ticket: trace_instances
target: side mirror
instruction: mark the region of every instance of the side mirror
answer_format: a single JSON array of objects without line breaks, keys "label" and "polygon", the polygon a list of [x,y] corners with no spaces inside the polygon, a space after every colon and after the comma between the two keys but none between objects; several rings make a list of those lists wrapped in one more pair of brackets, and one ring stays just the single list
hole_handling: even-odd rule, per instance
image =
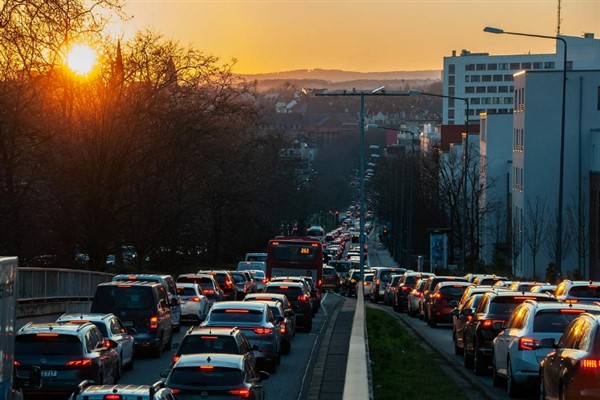
[{"label": "side mirror", "polygon": [[555,341],[554,343],[554,338],[543,338],[545,339],[541,339],[539,345],[540,348],[556,348]]},{"label": "side mirror", "polygon": [[171,298],[171,306],[175,306],[174,307],[179,305],[179,299],[175,297]]},{"label": "side mirror", "polygon": [[461,313],[464,316],[468,316],[473,315],[473,310],[470,308],[464,308]]},{"label": "side mirror", "polygon": [[285,320],[286,319],[282,316],[277,316],[276,319],[277,324],[280,324],[284,322]]},{"label": "side mirror", "polygon": [[169,374],[170,370],[162,370],[160,373],[160,377],[165,378],[167,378]]},{"label": "side mirror", "polygon": [[259,346],[255,344],[253,345],[252,346],[252,350],[257,350],[257,351],[259,350]]},{"label": "side mirror", "polygon": [[126,332],[130,335],[134,335],[137,334],[137,330],[135,328],[131,328]]},{"label": "side mirror", "polygon": [[270,376],[270,374],[264,371],[259,371],[259,379],[261,382],[265,380],[268,380]]}]

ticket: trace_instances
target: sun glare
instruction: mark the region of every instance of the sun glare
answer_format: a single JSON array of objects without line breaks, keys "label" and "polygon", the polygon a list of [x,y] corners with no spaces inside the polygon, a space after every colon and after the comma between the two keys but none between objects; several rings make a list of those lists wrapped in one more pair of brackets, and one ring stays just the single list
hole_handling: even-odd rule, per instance
[{"label": "sun glare", "polygon": [[97,61],[97,55],[95,50],[89,46],[81,44],[73,46],[67,55],[67,64],[70,69],[77,74],[82,75],[86,75],[90,73],[94,67]]}]

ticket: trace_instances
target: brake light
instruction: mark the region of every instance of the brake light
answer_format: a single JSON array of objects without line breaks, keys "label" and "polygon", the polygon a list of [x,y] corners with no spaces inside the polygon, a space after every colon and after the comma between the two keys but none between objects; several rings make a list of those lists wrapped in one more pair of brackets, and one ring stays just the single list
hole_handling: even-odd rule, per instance
[{"label": "brake light", "polygon": [[381,282],[380,279],[377,279],[376,281],[376,285],[380,285]]},{"label": "brake light", "polygon": [[59,335],[55,333],[39,333],[35,335],[38,337],[56,337]]},{"label": "brake light", "polygon": [[200,365],[200,370],[203,371],[210,371],[214,370],[214,366],[210,365],[202,365],[201,367]]},{"label": "brake light", "polygon": [[131,280],[135,280],[138,278],[135,276],[128,276],[128,278],[126,279]]},{"label": "brake light", "polygon": [[261,281],[261,282],[266,284],[267,282],[268,284],[268,278],[267,280],[266,278]]},{"label": "brake light", "polygon": [[215,292],[214,290],[210,289],[203,289],[203,292],[206,294],[214,294]]},{"label": "brake light", "polygon": [[229,393],[238,397],[239,398],[248,398],[250,395],[250,390],[246,389],[237,389],[235,390],[229,390]]},{"label": "brake light", "polygon": [[22,364],[18,361],[16,360],[15,359],[13,363],[15,367],[16,366],[20,366]]},{"label": "brake light", "polygon": [[532,338],[530,338],[523,337],[519,339],[518,348],[519,351],[528,350],[534,350],[539,348],[540,346],[540,341]]},{"label": "brake light", "polygon": [[308,300],[307,296],[303,295],[299,295],[301,296],[298,296],[297,300],[302,301],[306,301]]},{"label": "brake light", "polygon": [[441,299],[442,297],[443,296],[439,293],[437,293],[432,296],[434,299]]},{"label": "brake light", "polygon": [[67,362],[66,365],[67,366],[71,367],[75,366],[78,367],[84,366],[88,366],[92,365],[92,360],[90,359],[80,359],[78,360],[72,360]]},{"label": "brake light", "polygon": [[149,323],[150,321],[149,325],[150,329],[157,329],[158,327],[158,317],[154,316],[150,318]]},{"label": "brake light", "polygon": [[232,309],[228,309],[224,311],[227,313],[249,313],[249,310]]},{"label": "brake light", "polygon": [[219,338],[216,336],[201,336],[201,339],[208,340],[215,340]]},{"label": "brake light", "polygon": [[280,289],[287,289],[290,287],[288,286],[280,286]]},{"label": "brake light", "polygon": [[171,392],[174,394],[178,394],[181,393],[182,390],[180,389],[175,388],[171,388]]},{"label": "brake light", "polygon": [[116,287],[121,288],[129,288],[132,286],[130,285],[119,285]]},{"label": "brake light", "polygon": [[322,280],[320,279],[319,279],[317,285],[319,288],[322,284]]},{"label": "brake light", "polygon": [[280,324],[280,331],[282,334],[286,332],[287,328],[286,327],[286,323],[284,322]]},{"label": "brake light", "polygon": [[582,359],[579,365],[580,369],[584,372],[600,372],[600,360],[596,359]]},{"label": "brake light", "polygon": [[172,363],[174,364],[177,363],[177,362],[180,358],[180,356],[174,356],[173,359]]},{"label": "brake light", "polygon": [[526,300],[533,300],[537,299],[535,297],[525,296],[516,296],[515,299],[517,300],[521,300],[525,301]]},{"label": "brake light", "polygon": [[371,284],[370,282],[366,281],[364,281],[363,284],[365,286],[367,286]]},{"label": "brake light", "polygon": [[502,320],[493,320],[489,319],[491,320],[483,320],[482,323],[482,329],[493,329],[494,322],[495,323],[503,323],[506,321]]},{"label": "brake light", "polygon": [[200,298],[198,297],[194,297],[192,298],[188,298],[188,301],[195,302],[200,302]]},{"label": "brake light", "polygon": [[269,328],[256,328],[252,330],[257,334],[271,334],[273,331],[273,329]]},{"label": "brake light", "polygon": [[406,286],[402,286],[402,291],[406,291],[410,290],[410,287]]},{"label": "brake light", "polygon": [[122,398],[123,397],[119,394],[108,394],[104,396],[104,400],[121,400]]}]

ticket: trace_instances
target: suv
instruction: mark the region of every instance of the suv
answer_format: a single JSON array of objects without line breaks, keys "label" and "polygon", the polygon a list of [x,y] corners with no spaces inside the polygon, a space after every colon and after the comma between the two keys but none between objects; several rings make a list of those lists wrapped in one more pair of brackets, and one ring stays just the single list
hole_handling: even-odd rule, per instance
[{"label": "suv", "polygon": [[584,303],[591,304],[596,301],[600,301],[600,282],[590,281],[578,281],[564,280],[557,285],[555,293],[557,300],[561,302],[576,303]]},{"label": "suv", "polygon": [[403,312],[408,310],[408,297],[410,293],[414,288],[419,279],[428,277],[434,275],[433,273],[417,272],[405,272],[397,283],[397,287],[391,300],[392,302],[393,309],[398,312]]},{"label": "suv", "polygon": [[128,331],[123,325],[119,318],[111,313],[106,314],[78,313],[65,313],[58,318],[56,322],[62,323],[81,324],[90,322],[98,327],[103,337],[114,341],[118,344],[115,350],[118,355],[121,370],[125,369],[129,370],[133,368],[135,361],[134,337],[132,335],[136,333],[136,329],[132,328]]},{"label": "suv", "polygon": [[168,295],[163,285],[159,283],[146,281],[130,281],[124,282],[115,281],[98,284],[91,306],[91,313],[112,313],[120,318],[124,326],[128,329],[135,328],[134,336],[136,349],[150,349],[155,357],[160,357],[161,351],[171,349],[173,334],[173,327]]},{"label": "suv", "polygon": [[445,281],[437,284],[427,304],[427,312],[428,318],[427,322],[430,327],[435,328],[438,323],[452,323],[452,310],[456,307],[464,292],[472,284],[466,281],[461,282]]},{"label": "suv", "polygon": [[389,283],[392,275],[397,274],[402,274],[407,271],[405,268],[395,268],[381,267],[377,267],[372,269],[374,274],[373,281],[370,291],[370,301],[373,303],[377,303],[383,299],[384,293],[386,287]]},{"label": "suv", "polygon": [[500,386],[506,380],[509,398],[517,396],[525,385],[538,387],[539,369],[539,364],[552,349],[539,347],[541,339],[551,338],[557,341],[571,321],[584,312],[600,314],[600,307],[593,305],[557,303],[546,302],[542,303],[528,300],[517,307],[505,325],[503,331],[493,340],[492,363],[492,374],[494,386]]},{"label": "suv", "polygon": [[113,277],[112,281],[132,281],[141,280],[161,283],[164,287],[167,293],[170,307],[171,309],[171,316],[173,324],[173,328],[175,332],[179,332],[181,327],[181,308],[180,301],[174,279],[171,275],[136,274],[121,274]]},{"label": "suv", "polygon": [[313,310],[310,298],[310,294],[306,289],[304,284],[291,282],[271,282],[266,285],[264,292],[267,293],[278,293],[286,295],[292,305],[294,313],[296,314],[296,322],[308,332],[312,331],[312,324]]},{"label": "suv", "polygon": [[200,353],[222,353],[246,355],[253,365],[257,362],[253,350],[258,350],[258,345],[252,345],[245,334],[238,327],[229,328],[207,327],[200,327],[196,326],[189,329],[181,340],[178,348],[173,357],[171,369],[183,354]]},{"label": "suv", "polygon": [[233,301],[238,299],[238,289],[232,276],[231,275],[230,271],[224,270],[213,270],[209,271],[199,271],[198,274],[205,274],[212,275],[215,279],[223,292],[223,300],[228,301]]},{"label": "suv", "polygon": [[503,290],[495,290],[483,294],[474,312],[471,308],[463,308],[462,313],[466,318],[470,317],[463,330],[463,354],[465,367],[474,369],[476,374],[483,375],[491,364],[492,342],[504,327],[506,321],[517,306],[527,300],[535,300],[539,302],[556,302],[555,298],[545,293],[521,293]]},{"label": "suv", "polygon": [[108,339],[104,339],[98,327],[92,323],[77,324],[61,323],[34,323],[30,322],[20,329],[15,338],[15,352],[14,361],[18,376],[27,377],[32,366],[40,364],[41,370],[42,383],[40,388],[24,388],[25,394],[48,393],[69,395],[82,380],[91,380],[99,384],[111,383],[116,384],[120,378],[121,372],[119,366],[118,356],[115,350],[117,343]]},{"label": "suv", "polygon": [[256,283],[253,279],[251,274],[247,271],[232,271],[231,274],[234,281],[238,289],[238,296],[237,300],[242,300],[247,294],[257,292],[257,287]]},{"label": "suv", "polygon": [[429,312],[428,303],[430,302],[430,298],[434,290],[438,283],[447,281],[458,282],[469,282],[466,278],[462,277],[452,276],[438,276],[436,275],[428,277],[425,286],[423,287],[422,294],[419,300],[419,317],[427,322],[429,318],[428,310]]},{"label": "suv", "polygon": [[215,302],[223,300],[223,292],[219,286],[213,275],[203,274],[183,274],[178,276],[176,283],[197,283],[202,288],[203,294],[208,298],[209,303],[211,307]]},{"label": "suv", "polygon": [[81,382],[69,398],[69,400],[75,400],[79,399],[86,400],[101,400],[114,399],[123,400],[127,399],[146,400],[176,400],[171,389],[167,388],[162,380],[150,385],[135,385],[131,384],[113,385],[93,385],[87,380]]}]

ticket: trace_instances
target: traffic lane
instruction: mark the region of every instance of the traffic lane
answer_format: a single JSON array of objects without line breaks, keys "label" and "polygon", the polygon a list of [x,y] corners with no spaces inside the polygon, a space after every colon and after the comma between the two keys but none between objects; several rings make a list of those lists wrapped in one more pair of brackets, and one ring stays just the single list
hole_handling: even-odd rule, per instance
[{"label": "traffic lane", "polygon": [[[375,305],[369,304],[368,307],[377,307],[387,312],[401,321],[402,323],[410,328],[409,333],[423,339],[436,351],[442,354],[445,360],[450,361],[453,368],[467,379],[461,381],[468,385],[474,382],[473,391],[480,387],[485,389],[488,398],[501,400],[510,399],[505,388],[498,388],[493,386],[491,376],[491,368],[485,376],[478,376],[471,370],[465,369],[462,355],[454,355],[454,344],[452,338],[452,324],[438,324],[438,328],[431,328],[423,321],[418,318],[409,317],[406,313],[397,313],[390,307],[382,305]],[[523,392],[522,399],[535,399],[537,395],[535,388]]]},{"label": "traffic lane", "polygon": [[[291,353],[283,356],[275,374],[271,374],[269,379],[263,382],[267,396],[283,400],[301,400],[307,397],[313,377],[314,365],[319,354],[319,348],[330,310],[340,301],[340,297],[325,292],[322,301],[322,305],[318,312],[313,319],[313,327],[311,332],[297,332],[292,341]],[[170,362],[176,351],[182,338],[190,326],[184,325],[179,333],[175,334],[171,351],[163,351],[160,358],[153,358],[141,352],[137,353],[134,369],[130,371],[124,371],[119,384],[151,384],[161,379],[160,372],[169,368]]]}]

